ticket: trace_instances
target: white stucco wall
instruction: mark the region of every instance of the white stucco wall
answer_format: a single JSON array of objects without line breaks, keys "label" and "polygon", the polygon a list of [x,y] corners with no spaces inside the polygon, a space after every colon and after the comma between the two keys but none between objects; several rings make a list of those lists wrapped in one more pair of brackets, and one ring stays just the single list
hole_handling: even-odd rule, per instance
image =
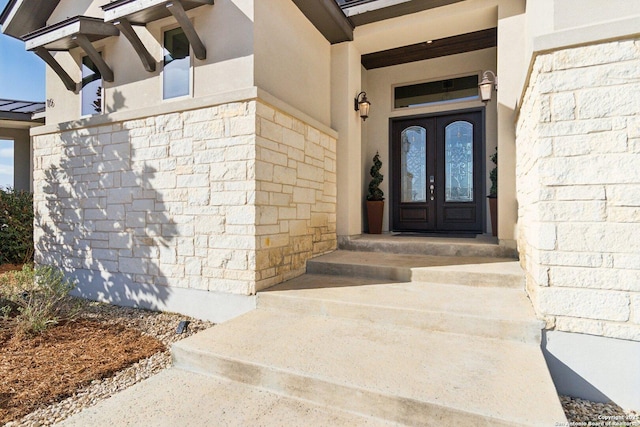
[{"label": "white stucco wall", "polygon": [[640,8],[636,0],[608,0],[604,3],[598,0],[563,0],[553,2],[553,26],[556,31],[570,28],[579,27],[596,23],[610,21],[637,15],[640,13]]},{"label": "white stucco wall", "polygon": [[503,3],[521,3],[521,0],[468,0],[449,5],[372,23],[356,27],[354,31],[354,42],[361,53],[365,54],[422,42],[480,30],[495,27],[498,17],[498,4]]},{"label": "white stucco wall", "polygon": [[[191,97],[196,98],[257,86],[326,125],[330,124],[330,45],[292,2],[284,0],[269,2],[255,2],[251,0],[219,0],[212,6],[202,6],[187,12],[207,50],[207,59],[201,60],[191,57]],[[164,31],[176,26],[175,18],[168,17],[134,29],[157,62],[156,72],[147,72],[125,36],[107,38],[94,43],[114,72],[115,82],[104,82],[105,111],[109,113],[147,108],[151,104],[176,102],[162,99],[162,36]],[[54,100],[55,107],[47,109],[50,124],[80,119],[80,95],[68,91],[57,76],[49,70],[47,74],[47,97]],[[67,52],[56,53],[55,57],[75,81],[81,81],[80,61],[85,52],[77,48]],[[96,6],[102,2],[94,1],[90,6],[63,1],[54,13],[54,17],[81,13],[89,16],[102,17],[102,11]]]},{"label": "white stucco wall", "polygon": [[495,95],[497,103],[498,168],[498,236],[501,242],[514,247],[517,234],[517,215],[518,207],[516,197],[515,160],[516,156],[515,131],[516,118],[523,86],[526,78],[528,61],[522,48],[525,42],[525,29],[526,19],[524,14],[518,14],[499,19],[498,24],[497,70],[498,82],[498,90]]},{"label": "white stucco wall", "polygon": [[[205,5],[186,12],[207,49],[207,58],[201,61],[191,55],[192,70],[191,77],[191,97],[202,97],[254,87],[254,45],[253,0],[218,0],[213,6]],[[124,36],[111,37],[95,42],[94,45],[114,72],[114,83],[104,82],[105,94],[105,111],[109,113],[122,111],[141,110],[151,105],[175,103],[175,99],[162,100],[162,35],[164,31],[176,26],[175,18],[168,17],[134,29],[156,61],[156,71],[151,73],[146,71],[134,50]],[[56,74],[47,67],[47,99],[53,99],[55,107],[47,107],[48,123],[68,122],[80,118],[80,95],[67,90]],[[77,47],[69,52],[54,53],[56,59],[77,83],[81,80],[80,62],[85,53]],[[102,16],[102,13],[90,16]],[[66,7],[66,2],[60,2]]]},{"label": "white stucco wall", "polygon": [[353,99],[366,85],[366,74],[361,66],[360,53],[352,42],[345,42],[331,46],[331,126],[338,132],[337,151],[337,198],[338,206],[337,231],[339,236],[359,235],[362,231],[362,212],[363,198],[353,196],[360,193],[364,176],[360,163],[362,148],[362,138],[366,138],[366,130],[358,113],[354,110]]},{"label": "white stucco wall", "polygon": [[271,0],[269,1],[255,1],[255,56],[254,73],[255,85],[275,95],[282,100],[326,125],[330,125],[331,117],[330,105],[331,97],[331,61],[330,44],[324,37],[307,19],[291,0]]}]

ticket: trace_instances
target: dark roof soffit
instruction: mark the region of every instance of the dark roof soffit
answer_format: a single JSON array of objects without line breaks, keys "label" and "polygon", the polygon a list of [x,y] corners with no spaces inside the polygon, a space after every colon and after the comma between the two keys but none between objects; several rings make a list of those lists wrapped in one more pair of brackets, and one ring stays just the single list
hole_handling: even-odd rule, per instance
[{"label": "dark roof soffit", "polygon": [[23,122],[44,123],[44,118],[37,118],[35,120],[32,113],[22,113],[6,112],[0,111],[0,120],[6,120]]},{"label": "dark roof soffit", "polygon": [[92,17],[80,16],[76,16],[52,25],[44,27],[23,36],[22,38],[27,44],[27,49],[32,49],[35,47],[31,41],[41,36],[54,33],[55,31],[78,24],[77,28],[79,31],[69,34],[65,34],[59,39],[49,41],[45,47],[52,50],[68,50],[79,45],[73,41],[73,36],[77,34],[86,34],[92,42],[111,36],[116,36],[120,33],[112,24],[106,23],[101,19]]},{"label": "dark roof soffit", "polygon": [[[46,22],[60,2],[60,0],[24,0],[21,4],[16,0],[10,0],[0,16],[0,23],[3,27],[2,32],[15,38],[20,39],[24,35],[46,26]],[[18,9],[10,22],[6,22],[11,11],[18,6]]]},{"label": "dark roof soffit", "polygon": [[307,18],[323,35],[328,41],[332,44],[353,40],[353,30],[354,26],[350,20],[346,16],[335,0],[292,0]]},{"label": "dark roof soffit", "polygon": [[367,70],[440,57],[478,50],[497,46],[497,27],[440,39],[428,41],[402,47],[362,55],[361,60],[362,64]]},{"label": "dark roof soffit", "polygon": [[357,26],[405,15],[440,7],[459,2],[465,0],[410,0],[390,6],[377,8],[373,7],[366,11],[361,13],[349,13],[349,9],[368,3],[375,3],[375,1],[367,1],[343,4],[342,9],[346,11],[346,14],[354,25]]},{"label": "dark roof soffit", "polygon": [[[169,9],[166,4],[173,3],[169,0],[155,3],[149,6],[140,9],[135,12],[126,14],[122,14],[117,11],[109,13],[108,12],[113,11],[118,8],[135,2],[140,0],[116,0],[101,7],[105,13],[105,21],[109,22],[113,22],[122,18],[127,19],[130,23],[135,24],[144,25],[150,22],[158,20],[172,15]],[[213,5],[215,0],[178,0],[186,12],[187,11],[205,5]],[[114,15],[114,12],[116,17],[109,17]]]},{"label": "dark roof soffit", "polygon": [[104,11],[112,9],[131,2],[135,1],[137,0],[117,0],[109,3],[101,7]]},{"label": "dark roof soffit", "polygon": [[43,27],[24,35],[23,38],[26,41],[34,38],[43,34],[46,34],[67,26],[74,23],[84,21],[91,21],[99,23],[105,23],[102,19],[92,17],[80,16],[76,16],[74,17],[68,18],[55,24]]},{"label": "dark roof soffit", "polygon": [[9,0],[5,7],[0,14],[0,25],[4,25],[4,23],[8,15],[10,10],[12,9],[15,4],[17,0]]}]

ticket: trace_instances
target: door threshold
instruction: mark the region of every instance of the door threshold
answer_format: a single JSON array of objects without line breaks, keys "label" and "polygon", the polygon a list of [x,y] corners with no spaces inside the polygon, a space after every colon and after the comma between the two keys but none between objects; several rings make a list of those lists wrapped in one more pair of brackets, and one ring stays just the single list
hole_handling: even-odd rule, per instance
[{"label": "door threshold", "polygon": [[484,234],[472,232],[466,233],[457,232],[453,233],[443,232],[394,232],[390,232],[390,235],[395,236],[420,237],[431,237],[454,238],[482,238]]}]

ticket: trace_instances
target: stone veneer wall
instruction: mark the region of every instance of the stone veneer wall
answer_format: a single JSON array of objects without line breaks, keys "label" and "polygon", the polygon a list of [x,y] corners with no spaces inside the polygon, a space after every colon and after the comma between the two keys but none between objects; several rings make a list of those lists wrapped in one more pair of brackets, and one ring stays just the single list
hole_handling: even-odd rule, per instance
[{"label": "stone veneer wall", "polygon": [[519,207],[519,227],[518,246],[527,277],[527,288],[538,314],[546,319],[549,327],[558,330],[640,341],[640,40],[625,40],[562,50],[537,56],[521,108],[517,130],[517,191]]},{"label": "stone veneer wall", "polygon": [[336,199],[337,195],[336,172],[336,139],[329,136],[293,117],[276,110],[263,103],[257,103],[256,169],[256,202],[257,216],[255,224],[258,238],[256,259],[257,275],[256,291],[304,273],[307,258],[336,249]]},{"label": "stone veneer wall", "polygon": [[91,127],[69,124],[68,130],[34,136],[34,194],[36,218],[36,262],[61,266],[84,281],[99,282],[103,298],[113,302],[144,298],[136,295],[147,292],[166,297],[173,287],[247,295],[302,272],[307,259],[335,248],[335,139],[296,118],[253,100]]}]

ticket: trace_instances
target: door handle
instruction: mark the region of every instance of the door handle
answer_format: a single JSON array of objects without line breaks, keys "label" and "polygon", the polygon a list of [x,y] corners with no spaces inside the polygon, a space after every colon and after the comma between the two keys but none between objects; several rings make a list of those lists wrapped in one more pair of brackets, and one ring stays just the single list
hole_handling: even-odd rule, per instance
[{"label": "door handle", "polygon": [[429,177],[430,187],[430,200],[433,201],[434,199],[434,195],[435,185],[434,187],[435,181],[435,177],[434,175],[430,175]]}]

